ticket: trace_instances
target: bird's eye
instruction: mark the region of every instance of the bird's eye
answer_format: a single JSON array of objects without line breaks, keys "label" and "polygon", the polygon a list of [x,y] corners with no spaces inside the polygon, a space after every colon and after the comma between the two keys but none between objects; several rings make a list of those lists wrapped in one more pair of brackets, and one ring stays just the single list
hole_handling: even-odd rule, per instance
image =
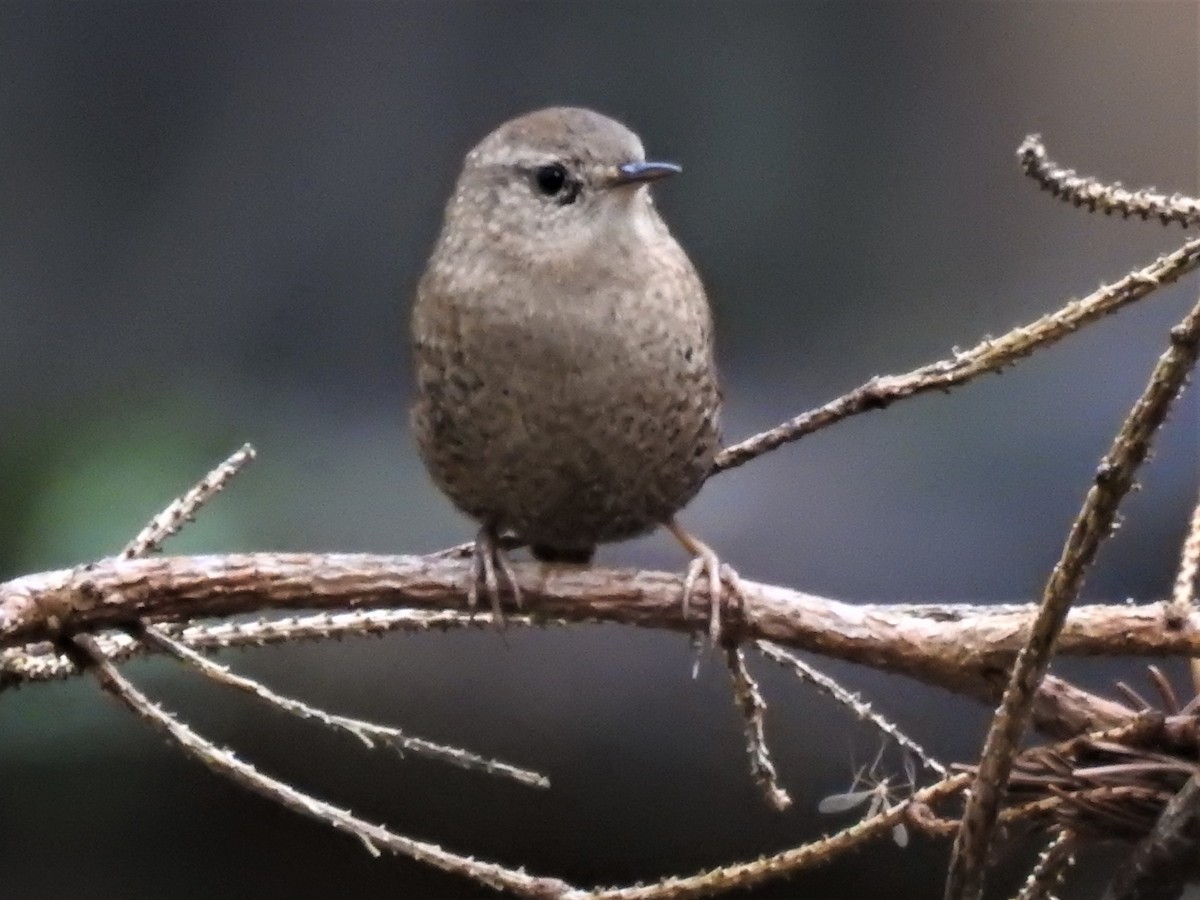
[{"label": "bird's eye", "polygon": [[533,179],[537,191],[546,197],[554,198],[558,205],[563,206],[574,203],[581,191],[582,185],[580,180],[571,176],[565,166],[559,163],[552,163],[536,167],[533,171]]},{"label": "bird's eye", "polygon": [[534,175],[537,186],[540,192],[551,197],[557,195],[567,183],[567,173],[565,167],[556,163],[540,166],[535,170]]}]

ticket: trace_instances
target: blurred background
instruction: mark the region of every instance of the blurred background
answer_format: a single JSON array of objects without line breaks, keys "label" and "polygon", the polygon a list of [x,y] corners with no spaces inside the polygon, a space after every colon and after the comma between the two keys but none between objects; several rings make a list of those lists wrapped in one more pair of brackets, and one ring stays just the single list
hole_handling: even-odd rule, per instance
[{"label": "blurred background", "polygon": [[[1049,311],[1181,243],[1180,230],[1090,216],[1052,199],[1019,174],[1014,151],[1027,132],[1043,132],[1053,158],[1110,181],[1198,192],[1198,15],[1195,3],[668,3],[64,2],[9,0],[0,16],[0,579],[112,554],[159,509],[245,440],[261,458],[168,549],[423,552],[467,539],[473,530],[430,485],[408,434],[407,306],[464,152],[502,119],[551,103],[593,106],[638,130],[651,154],[683,163],[685,175],[654,188],[663,213],[701,270],[715,304],[731,441],[766,427],[880,374],[904,371]],[[795,808],[771,813],[751,783],[725,672],[709,660],[694,681],[685,638],[611,626],[548,632],[425,636],[235,653],[222,660],[308,701],[541,769],[555,785],[542,793],[357,745],[217,689],[164,660],[127,666],[135,681],[211,737],[231,743],[263,769],[412,836],[585,885],[654,879],[793,846],[853,820],[816,815],[819,798],[848,789],[853,766],[873,757],[879,738],[832,703],[761,661],[771,743]],[[994,378],[848,421],[711,482],[682,518],[745,576],[855,601],[1022,601],[1038,595],[1100,457],[1198,288],[1192,278]],[[6,897],[467,897],[491,895],[403,860],[371,858],[359,845],[247,794],[187,760],[86,680],[29,687],[0,697],[0,864]],[[1198,490],[1199,392],[1194,388],[1158,438],[1156,455],[1086,588],[1087,599],[1151,601],[1168,592],[1187,514]],[[916,837],[758,891],[753,897],[938,896],[948,848]],[[948,762],[973,757],[989,710],[895,676],[823,663]],[[601,563],[682,570],[685,559],[666,537],[603,549]],[[1105,692],[1118,675],[1144,686],[1140,662],[1062,663],[1057,670]],[[1014,843],[991,884],[996,897],[1012,892],[1035,848]],[[1111,862],[1094,856],[1068,896],[1093,896]]]}]

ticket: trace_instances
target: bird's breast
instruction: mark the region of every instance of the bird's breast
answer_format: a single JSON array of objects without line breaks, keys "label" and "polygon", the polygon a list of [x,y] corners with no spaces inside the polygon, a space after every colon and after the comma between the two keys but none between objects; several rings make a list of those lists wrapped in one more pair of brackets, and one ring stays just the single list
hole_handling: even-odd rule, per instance
[{"label": "bird's breast", "polygon": [[716,446],[719,397],[712,365],[708,308],[695,273],[669,265],[647,275],[634,264],[621,271],[611,266],[572,270],[552,266],[499,278],[469,297],[460,290],[438,297],[427,282],[414,321],[420,393],[414,419],[425,457],[441,486],[465,510],[477,518],[505,523],[526,537],[557,546],[577,546],[630,535],[665,520],[695,493],[707,472]]}]

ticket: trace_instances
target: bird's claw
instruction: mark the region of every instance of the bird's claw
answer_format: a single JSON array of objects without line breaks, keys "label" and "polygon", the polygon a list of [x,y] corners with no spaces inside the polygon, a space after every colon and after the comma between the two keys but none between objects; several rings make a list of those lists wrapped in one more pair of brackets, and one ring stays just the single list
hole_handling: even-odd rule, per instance
[{"label": "bird's claw", "polygon": [[506,582],[514,603],[519,610],[522,606],[522,595],[506,552],[500,545],[494,529],[485,526],[478,532],[472,553],[471,569],[467,587],[467,600],[469,608],[473,611],[479,606],[481,587],[491,606],[497,626],[504,626],[505,620],[501,603],[501,581]]},{"label": "bird's claw", "polygon": [[709,600],[709,612],[708,633],[710,642],[715,646],[722,641],[722,605],[729,601],[736,603],[739,609],[744,605],[740,578],[733,568],[721,562],[712,549],[701,543],[689,565],[684,581],[682,599],[682,612],[686,619],[690,614],[692,601],[701,578],[707,581]]}]

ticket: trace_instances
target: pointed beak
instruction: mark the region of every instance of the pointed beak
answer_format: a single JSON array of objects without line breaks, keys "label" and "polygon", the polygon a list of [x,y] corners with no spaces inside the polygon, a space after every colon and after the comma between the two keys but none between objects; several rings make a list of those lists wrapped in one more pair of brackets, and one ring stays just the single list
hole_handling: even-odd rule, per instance
[{"label": "pointed beak", "polygon": [[654,181],[682,172],[681,167],[674,163],[658,161],[633,161],[618,166],[613,175],[611,183],[616,186]]}]

